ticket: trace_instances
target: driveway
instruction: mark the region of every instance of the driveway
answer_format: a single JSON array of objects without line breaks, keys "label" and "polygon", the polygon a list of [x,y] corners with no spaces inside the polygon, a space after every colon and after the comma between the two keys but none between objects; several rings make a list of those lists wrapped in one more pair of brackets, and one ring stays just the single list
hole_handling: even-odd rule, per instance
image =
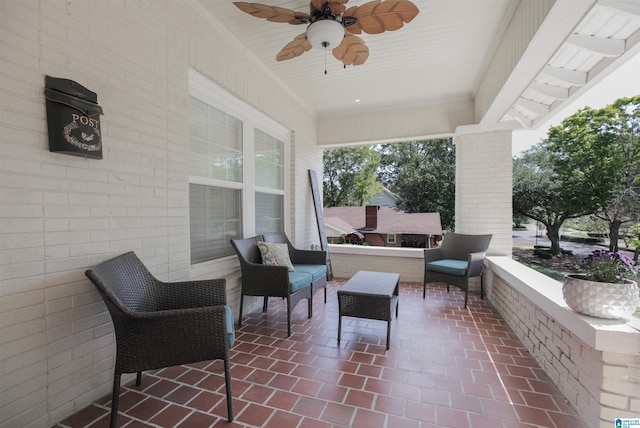
[{"label": "driveway", "polygon": [[[513,230],[512,234],[514,247],[532,248],[537,245],[540,246],[550,246],[550,241],[546,238],[545,230],[542,226],[537,232],[536,223],[526,225],[526,229],[518,230]],[[561,249],[572,251],[574,255],[581,256],[586,256],[594,250],[597,249],[608,249],[608,241],[595,245],[574,242],[561,240],[560,245]]]}]

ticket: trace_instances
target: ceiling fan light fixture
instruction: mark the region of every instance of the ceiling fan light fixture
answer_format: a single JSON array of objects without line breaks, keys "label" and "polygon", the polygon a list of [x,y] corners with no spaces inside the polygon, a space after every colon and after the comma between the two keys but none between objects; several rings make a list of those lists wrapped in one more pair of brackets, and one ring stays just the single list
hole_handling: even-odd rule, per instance
[{"label": "ceiling fan light fixture", "polygon": [[330,48],[332,49],[338,46],[343,40],[345,33],[344,26],[338,21],[331,19],[323,19],[312,22],[307,28],[306,33],[307,39],[313,47],[320,48]]}]

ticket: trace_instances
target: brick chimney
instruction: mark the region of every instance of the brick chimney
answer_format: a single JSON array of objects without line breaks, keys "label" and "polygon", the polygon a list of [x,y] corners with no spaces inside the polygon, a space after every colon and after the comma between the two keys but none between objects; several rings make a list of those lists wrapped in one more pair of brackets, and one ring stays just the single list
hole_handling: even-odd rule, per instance
[{"label": "brick chimney", "polygon": [[373,205],[369,205],[365,207],[365,228],[373,230],[377,229],[377,223],[379,206]]}]

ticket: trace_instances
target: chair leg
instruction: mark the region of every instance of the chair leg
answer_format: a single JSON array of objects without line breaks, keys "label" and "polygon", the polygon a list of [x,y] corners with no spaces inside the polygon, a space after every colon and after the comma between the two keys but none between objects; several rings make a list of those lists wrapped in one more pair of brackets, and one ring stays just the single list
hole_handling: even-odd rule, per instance
[{"label": "chair leg", "polygon": [[224,358],[225,376],[225,382],[226,394],[228,417],[228,422],[232,422],[234,418],[233,411],[232,395],[231,386],[231,375],[229,358]]},{"label": "chair leg", "polygon": [[423,283],[423,299],[427,298],[426,297],[426,290],[427,284],[425,283],[427,282]]},{"label": "chair leg", "polygon": [[116,428],[117,422],[117,416],[119,400],[119,393],[120,387],[121,375],[114,373],[113,387],[112,392],[111,412],[110,419],[110,428]]},{"label": "chair leg", "polygon": [[326,285],[322,288],[324,288],[324,302],[326,305],[327,301],[327,289]]},{"label": "chair leg", "polygon": [[138,371],[136,375],[136,386],[140,386],[141,385],[142,373],[141,371]]},{"label": "chair leg", "polygon": [[242,323],[243,305],[244,296],[241,292],[240,305],[239,310],[238,327],[240,328],[242,327]]},{"label": "chair leg", "polygon": [[465,289],[465,297],[464,306],[465,310],[467,308],[468,292],[468,287],[466,291]]},{"label": "chair leg", "polygon": [[263,312],[266,312],[267,311],[268,301],[268,296],[264,296],[263,307]]},{"label": "chair leg", "polygon": [[481,299],[483,299],[484,293],[484,284],[483,275],[481,272],[480,277],[480,291]]},{"label": "chair leg", "polygon": [[290,296],[286,296],[287,316],[287,336],[288,338],[291,334],[291,309],[292,311]]}]

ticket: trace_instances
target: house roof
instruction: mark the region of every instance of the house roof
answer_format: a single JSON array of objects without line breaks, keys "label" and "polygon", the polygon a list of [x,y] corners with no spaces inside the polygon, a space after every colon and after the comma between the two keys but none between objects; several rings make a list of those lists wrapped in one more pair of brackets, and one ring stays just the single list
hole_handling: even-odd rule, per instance
[{"label": "house roof", "polygon": [[353,232],[354,230],[352,225],[346,221],[341,219],[340,217],[335,216],[330,218],[325,217],[324,222],[326,227],[336,231],[338,236],[341,235],[345,235]]},{"label": "house roof", "polygon": [[381,191],[377,192],[367,201],[367,205],[390,206],[395,206],[400,204],[404,201],[401,196],[395,193],[390,191],[387,187],[383,187]]},{"label": "house roof", "polygon": [[[374,232],[381,233],[411,234],[442,235],[442,227],[439,213],[407,213],[396,207],[383,207],[378,208],[377,227]],[[366,230],[365,210],[365,206],[356,206],[354,207],[334,207],[324,208],[323,212],[325,220],[325,225],[338,229],[345,230],[347,224],[351,228],[347,233]]]}]

